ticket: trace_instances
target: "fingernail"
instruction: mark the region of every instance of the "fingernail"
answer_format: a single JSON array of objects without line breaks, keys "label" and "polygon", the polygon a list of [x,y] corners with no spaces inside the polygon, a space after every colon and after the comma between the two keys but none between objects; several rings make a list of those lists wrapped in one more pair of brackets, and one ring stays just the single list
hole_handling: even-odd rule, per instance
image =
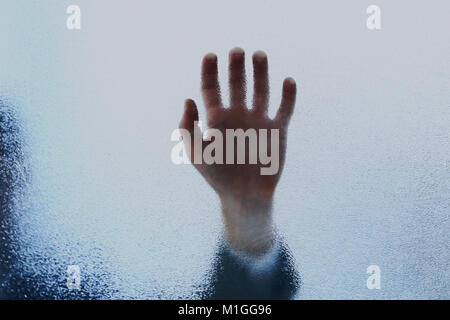
[{"label": "fingernail", "polygon": [[244,55],[244,51],[243,49],[239,47],[237,47],[233,48],[230,52],[230,56],[240,56]]},{"label": "fingernail", "polygon": [[217,60],[217,56],[213,53],[209,53],[205,55],[204,59],[209,62],[215,62]]},{"label": "fingernail", "polygon": [[290,85],[294,85],[296,84],[295,80],[291,77],[289,77],[285,79],[286,83]]},{"label": "fingernail", "polygon": [[263,51],[259,50],[255,52],[253,56],[254,58],[257,62],[261,62],[265,60],[264,59],[268,58],[267,57],[266,53]]}]

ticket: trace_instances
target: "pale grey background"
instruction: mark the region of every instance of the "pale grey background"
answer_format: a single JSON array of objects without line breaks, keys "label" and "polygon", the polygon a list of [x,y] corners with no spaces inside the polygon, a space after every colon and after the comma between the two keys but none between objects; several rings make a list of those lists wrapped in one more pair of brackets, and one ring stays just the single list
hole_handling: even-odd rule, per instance
[{"label": "pale grey background", "polygon": [[[33,175],[27,207],[23,212],[20,225],[25,272],[37,275],[64,270],[69,263],[81,265],[83,277],[97,277],[100,284],[113,289],[104,298],[160,298],[195,297],[194,287],[205,282],[222,228],[218,198],[191,166],[174,166],[170,160],[170,135],[180,119],[185,97],[195,98],[204,116],[199,87],[200,60],[210,50],[218,54],[224,94],[228,50],[239,45],[249,54],[260,48],[268,52],[271,83],[271,115],[279,103],[283,78],[290,75],[298,81],[299,99],[289,132],[287,162],[275,199],[275,221],[294,255],[303,284],[296,298],[449,298],[450,118],[450,1],[116,1],[7,1],[0,3],[0,96],[19,109],[26,130]],[[70,4],[79,4],[82,12],[82,31],[67,31],[65,9]],[[366,7],[372,3],[381,6],[382,31],[369,31],[366,27]],[[366,268],[372,263],[380,266],[382,273],[381,291],[366,289]]]}]

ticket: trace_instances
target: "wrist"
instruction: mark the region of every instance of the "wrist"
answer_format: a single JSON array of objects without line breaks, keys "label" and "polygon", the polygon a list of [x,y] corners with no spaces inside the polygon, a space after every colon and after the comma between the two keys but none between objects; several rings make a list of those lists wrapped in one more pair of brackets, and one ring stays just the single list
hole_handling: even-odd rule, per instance
[{"label": "wrist", "polygon": [[246,255],[255,257],[263,255],[270,251],[274,245],[275,239],[272,217],[272,197],[269,198],[247,194],[238,197],[220,196],[221,200],[223,216],[225,227],[225,235],[232,249]]}]

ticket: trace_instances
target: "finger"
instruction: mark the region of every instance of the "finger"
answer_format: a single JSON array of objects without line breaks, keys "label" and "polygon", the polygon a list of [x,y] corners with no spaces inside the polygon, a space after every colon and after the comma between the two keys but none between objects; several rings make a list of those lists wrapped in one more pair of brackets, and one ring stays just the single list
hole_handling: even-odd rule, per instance
[{"label": "finger", "polygon": [[256,51],[253,56],[254,82],[254,89],[253,106],[255,111],[258,112],[264,113],[268,110],[269,94],[268,66],[267,55],[262,51]]},{"label": "finger", "polygon": [[204,58],[202,64],[202,90],[203,98],[205,103],[206,109],[218,107],[222,105],[220,93],[220,88],[218,80],[217,60],[217,56],[212,53],[208,53]]},{"label": "finger", "polygon": [[187,130],[190,134],[186,134],[186,132],[181,132],[181,134],[186,151],[189,158],[192,163],[195,164],[195,157],[199,159],[200,154],[201,155],[202,149],[195,146],[195,136],[197,135],[201,137],[201,131],[199,126],[197,122],[199,119],[198,114],[198,110],[195,103],[192,99],[187,99],[185,102],[185,108],[184,113],[178,128]]},{"label": "finger", "polygon": [[184,113],[179,125],[179,128],[188,130],[189,132],[193,132],[194,130],[194,122],[199,120],[198,114],[198,110],[197,107],[195,103],[192,99],[187,99],[185,102]]},{"label": "finger", "polygon": [[245,100],[246,96],[245,87],[245,55],[244,51],[240,48],[235,48],[230,51],[229,58],[229,75],[230,97],[230,108],[241,108],[245,107]]},{"label": "finger", "polygon": [[296,97],[296,84],[294,78],[285,78],[283,85],[282,98],[280,107],[274,120],[280,122],[281,126],[287,126],[288,123],[292,115],[294,109]]}]

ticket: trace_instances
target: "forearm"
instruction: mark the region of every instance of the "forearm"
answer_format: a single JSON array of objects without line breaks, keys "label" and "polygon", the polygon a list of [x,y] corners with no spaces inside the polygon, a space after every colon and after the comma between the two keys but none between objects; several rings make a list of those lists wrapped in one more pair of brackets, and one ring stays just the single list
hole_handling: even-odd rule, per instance
[{"label": "forearm", "polygon": [[245,254],[252,257],[256,257],[261,256],[268,252],[273,247],[275,240],[274,229],[272,219],[272,199],[265,199],[261,197],[245,195],[237,199],[236,197],[221,197],[222,211],[224,220],[226,236],[230,245],[234,250]]}]

